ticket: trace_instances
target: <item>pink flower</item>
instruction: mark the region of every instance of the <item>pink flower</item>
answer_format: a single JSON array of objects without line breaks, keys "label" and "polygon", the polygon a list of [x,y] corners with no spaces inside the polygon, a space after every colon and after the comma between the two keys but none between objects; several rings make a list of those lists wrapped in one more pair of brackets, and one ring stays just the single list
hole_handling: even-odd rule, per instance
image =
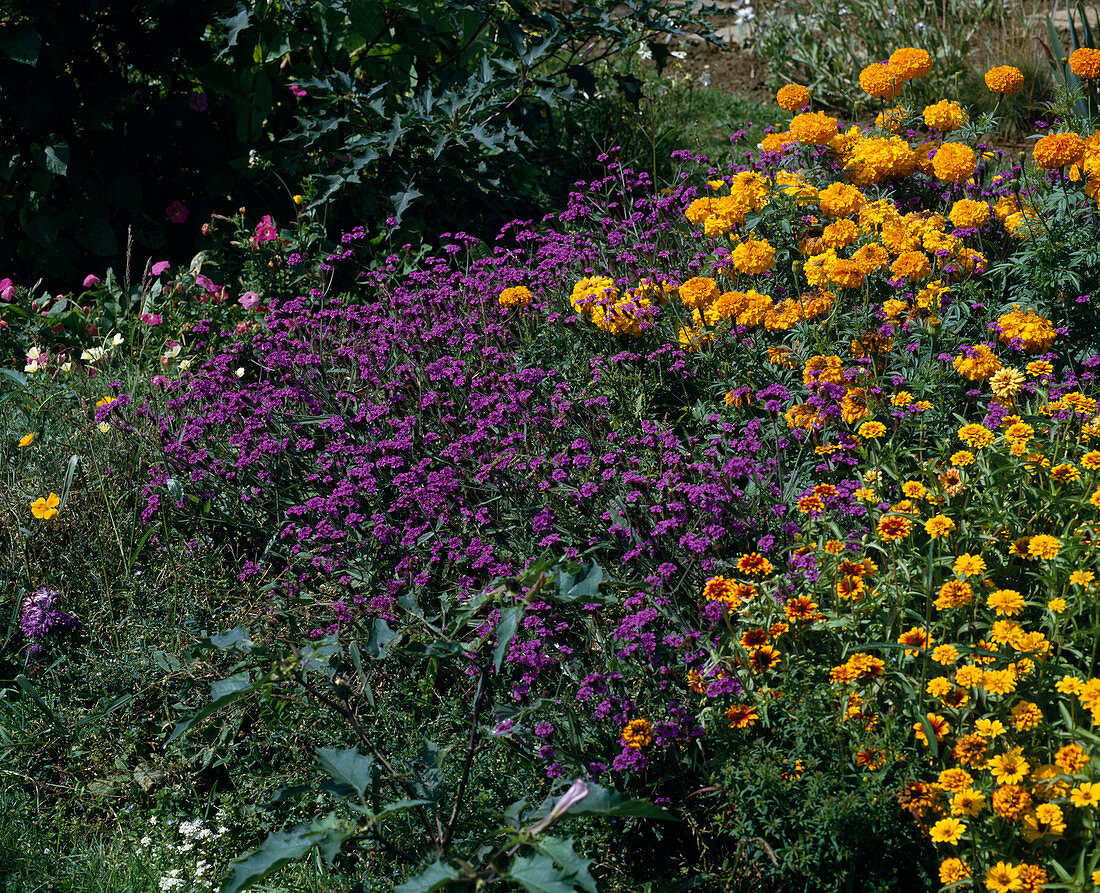
[{"label": "pink flower", "polygon": [[260,304],[260,296],[254,292],[244,292],[238,300],[238,303],[246,310],[252,310]]},{"label": "pink flower", "polygon": [[288,87],[291,94],[300,99],[307,96],[307,92],[305,88],[297,84],[293,84]]},{"label": "pink flower", "polygon": [[256,227],[253,239],[253,246],[257,248],[260,243],[278,239],[278,233],[271,215],[265,215],[258,223]]},{"label": "pink flower", "polygon": [[188,105],[190,109],[199,112],[205,111],[208,106],[208,102],[204,92],[197,91],[193,91],[188,98]]},{"label": "pink flower", "polygon": [[11,301],[15,294],[14,284],[10,278],[5,278],[0,281],[0,300],[7,302]]},{"label": "pink flower", "polygon": [[162,323],[162,318],[160,315],[153,313],[144,313],[140,315],[140,321],[145,324],[153,326],[154,325],[158,325]]},{"label": "pink flower", "polygon": [[208,277],[203,274],[198,274],[195,280],[197,285],[201,287],[207,294],[215,295],[220,291],[221,287],[212,282]]},{"label": "pink flower", "polygon": [[152,265],[151,270],[152,275],[158,276],[170,269],[171,265],[169,261],[161,261]]},{"label": "pink flower", "polygon": [[180,224],[187,222],[189,210],[182,202],[176,200],[167,206],[165,211],[168,222]]},{"label": "pink flower", "polygon": [[94,287],[96,285],[100,284],[101,280],[100,278],[93,274],[88,274],[83,281],[83,287],[88,288]]}]

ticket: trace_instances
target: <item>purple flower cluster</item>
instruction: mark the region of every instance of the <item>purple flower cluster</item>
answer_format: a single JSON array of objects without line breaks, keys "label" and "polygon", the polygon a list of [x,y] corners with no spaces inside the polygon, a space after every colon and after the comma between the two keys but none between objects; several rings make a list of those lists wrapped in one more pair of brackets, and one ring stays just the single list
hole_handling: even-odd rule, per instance
[{"label": "purple flower cluster", "polygon": [[28,642],[27,655],[29,661],[44,653],[48,639],[52,637],[75,628],[79,622],[76,616],[60,610],[56,606],[61,599],[61,593],[43,588],[26,597],[23,602],[19,626]]}]

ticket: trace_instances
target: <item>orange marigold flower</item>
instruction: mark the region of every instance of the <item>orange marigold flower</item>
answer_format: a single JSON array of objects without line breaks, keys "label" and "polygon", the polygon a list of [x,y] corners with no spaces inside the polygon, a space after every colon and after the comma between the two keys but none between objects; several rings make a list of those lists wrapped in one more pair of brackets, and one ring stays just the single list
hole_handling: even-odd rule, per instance
[{"label": "orange marigold flower", "polygon": [[934,63],[932,56],[925,50],[917,48],[906,47],[895,50],[889,58],[889,62],[900,74],[903,79],[910,80],[922,77],[931,71]]},{"label": "orange marigold flower", "polygon": [[930,128],[944,132],[952,131],[969,121],[968,115],[956,101],[943,100],[935,104],[927,106],[924,110],[923,117],[926,125]]},{"label": "orange marigold flower", "polygon": [[790,131],[791,137],[798,142],[817,145],[825,145],[838,135],[837,120],[820,112],[797,115],[791,120]]},{"label": "orange marigold flower", "polygon": [[860,190],[848,184],[836,182],[821,191],[818,197],[822,214],[837,218],[853,216],[858,213],[865,203],[866,199]]},{"label": "orange marigold flower", "polygon": [[1073,775],[1082,771],[1090,763],[1090,757],[1079,743],[1070,743],[1060,748],[1055,755],[1055,764],[1068,775]]},{"label": "orange marigold flower", "polygon": [[1086,148],[1084,141],[1077,133],[1071,132],[1050,134],[1038,140],[1033,148],[1033,157],[1037,166],[1043,169],[1056,169],[1078,162],[1084,154]]},{"label": "orange marigold flower", "polygon": [[894,100],[905,80],[900,69],[888,63],[873,63],[864,68],[859,75],[859,81],[861,89],[873,98],[885,100]]},{"label": "orange marigold flower", "polygon": [[951,857],[944,860],[939,867],[939,876],[942,885],[947,886],[968,879],[971,875],[971,869],[964,861],[956,857]]},{"label": "orange marigold flower", "polygon": [[1062,545],[1061,540],[1053,536],[1042,534],[1031,537],[1028,546],[1028,556],[1048,560],[1052,559],[1057,556],[1061,549]]},{"label": "orange marigold flower", "polygon": [[992,802],[993,810],[1001,817],[1010,820],[1019,820],[1029,811],[1032,805],[1032,799],[1027,790],[1017,784],[1012,783],[999,786],[993,793]]},{"label": "orange marigold flower", "polygon": [[1081,47],[1074,51],[1069,58],[1069,67],[1074,74],[1083,79],[1092,79],[1100,76],[1100,49]]},{"label": "orange marigold flower", "polygon": [[990,69],[985,76],[985,82],[987,87],[991,92],[1003,95],[1011,95],[1022,89],[1024,82],[1024,76],[1018,68],[1011,66],[1000,66]]},{"label": "orange marigold flower", "polygon": [[807,88],[801,85],[793,84],[787,84],[778,90],[776,99],[780,107],[789,112],[796,112],[810,103],[810,97]]},{"label": "orange marigold flower", "polygon": [[505,289],[498,295],[498,301],[504,308],[524,307],[528,306],[533,296],[530,290],[524,286],[517,286]]},{"label": "orange marigold flower", "polygon": [[932,161],[933,171],[936,177],[947,182],[960,182],[970,177],[974,172],[977,160],[974,151],[968,146],[955,142],[950,142],[943,145],[938,149]]},{"label": "orange marigold flower", "polygon": [[949,518],[942,514],[938,514],[928,519],[924,526],[927,534],[932,538],[938,538],[946,536],[956,529],[956,524]]}]

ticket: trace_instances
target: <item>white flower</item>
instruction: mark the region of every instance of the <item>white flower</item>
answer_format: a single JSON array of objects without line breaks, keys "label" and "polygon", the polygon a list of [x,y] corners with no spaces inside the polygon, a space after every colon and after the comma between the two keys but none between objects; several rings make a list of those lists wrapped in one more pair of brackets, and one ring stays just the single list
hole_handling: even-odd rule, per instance
[{"label": "white flower", "polygon": [[83,351],[80,358],[90,362],[97,362],[103,359],[106,354],[106,349],[103,347],[92,347]]},{"label": "white flower", "polygon": [[107,434],[110,430],[110,425],[105,422],[100,422],[97,427],[102,434]]},{"label": "white flower", "polygon": [[72,367],[71,361],[67,361],[61,366],[61,370],[65,372],[70,372]]},{"label": "white flower", "polygon": [[41,370],[46,365],[47,359],[47,354],[36,347],[31,347],[26,354],[26,359],[25,372],[35,373]]},{"label": "white flower", "polygon": [[240,367],[234,371],[235,377],[242,378],[245,372],[244,367]]},{"label": "white flower", "polygon": [[143,847],[147,847],[151,845],[152,841],[151,837],[147,835],[140,839],[140,845]]},{"label": "white flower", "polygon": [[188,358],[180,361],[179,367],[181,371],[187,371],[192,364],[192,358]]},{"label": "white flower", "polygon": [[125,341],[121,333],[116,333],[110,340],[111,346],[116,346],[120,345]]}]

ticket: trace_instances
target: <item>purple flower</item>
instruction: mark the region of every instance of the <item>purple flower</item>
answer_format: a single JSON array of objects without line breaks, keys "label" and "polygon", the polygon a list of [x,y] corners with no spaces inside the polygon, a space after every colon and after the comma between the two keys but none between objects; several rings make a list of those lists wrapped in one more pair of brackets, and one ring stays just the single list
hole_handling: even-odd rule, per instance
[{"label": "purple flower", "polygon": [[299,99],[305,98],[307,95],[307,90],[303,87],[297,84],[293,84],[288,87],[290,93],[294,96]]},{"label": "purple flower", "polygon": [[178,200],[175,200],[167,206],[165,210],[166,218],[170,223],[179,224],[185,223],[188,219],[189,211],[188,207]]},{"label": "purple flower", "polygon": [[160,261],[152,265],[151,270],[152,275],[158,276],[170,269],[171,265],[169,261]]},{"label": "purple flower", "polygon": [[188,105],[190,109],[197,112],[201,112],[206,110],[208,106],[208,101],[205,93],[200,91],[192,91],[188,98]]},{"label": "purple flower", "polygon": [[100,278],[93,274],[88,274],[83,281],[83,288],[91,288],[101,283]]},{"label": "purple flower", "polygon": [[54,607],[62,595],[58,592],[42,588],[24,599],[20,621],[21,630],[28,641],[28,658],[35,658],[44,651],[46,640],[53,634],[70,630],[78,624],[77,618]]}]

